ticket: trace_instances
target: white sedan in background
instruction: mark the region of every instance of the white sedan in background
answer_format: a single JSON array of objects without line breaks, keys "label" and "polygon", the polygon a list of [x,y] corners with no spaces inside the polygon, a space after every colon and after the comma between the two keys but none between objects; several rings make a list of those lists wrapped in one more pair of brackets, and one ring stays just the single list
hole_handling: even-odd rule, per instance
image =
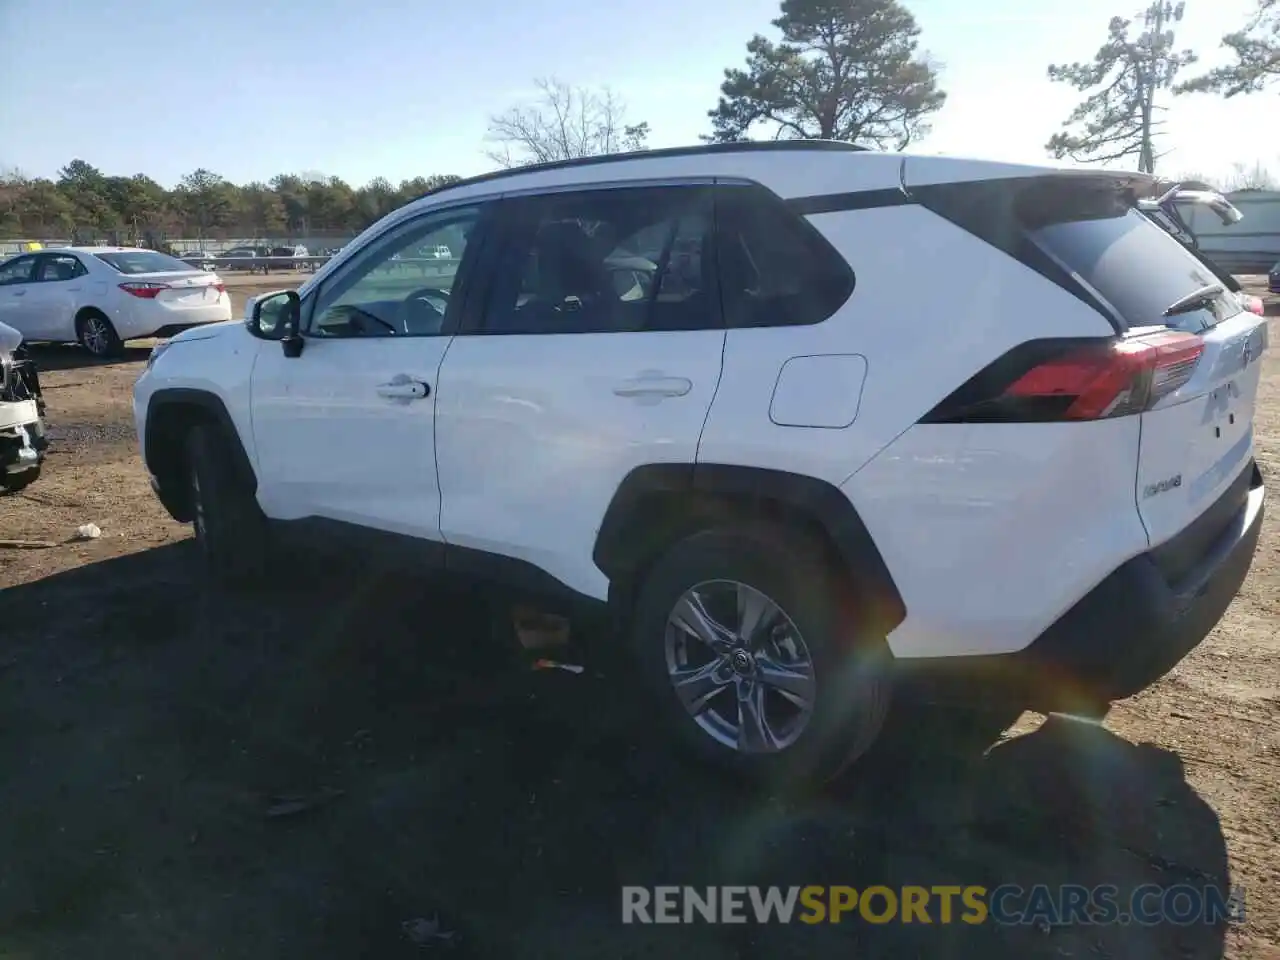
[{"label": "white sedan in background", "polygon": [[78,342],[98,358],[119,355],[126,340],[170,336],[193,326],[231,320],[231,303],[222,280],[214,273],[200,270],[173,257],[151,250],[116,247],[70,247],[39,250],[0,262],[0,322],[17,329],[27,342]]}]

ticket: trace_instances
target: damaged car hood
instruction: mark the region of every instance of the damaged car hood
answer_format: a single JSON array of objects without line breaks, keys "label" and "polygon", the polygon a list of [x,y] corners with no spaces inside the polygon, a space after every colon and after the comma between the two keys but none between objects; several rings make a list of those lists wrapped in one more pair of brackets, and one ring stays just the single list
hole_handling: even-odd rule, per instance
[{"label": "damaged car hood", "polygon": [[23,338],[21,333],[6,324],[0,323],[0,359],[8,359],[21,343]]}]

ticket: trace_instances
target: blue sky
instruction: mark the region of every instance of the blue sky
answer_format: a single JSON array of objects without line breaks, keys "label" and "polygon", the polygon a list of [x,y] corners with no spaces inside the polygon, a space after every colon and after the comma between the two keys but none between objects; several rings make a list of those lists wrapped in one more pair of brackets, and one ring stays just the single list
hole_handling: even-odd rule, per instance
[{"label": "blue sky", "polygon": [[[434,0],[217,0],[213,3],[152,0],[0,0],[0,168],[46,177],[77,156],[112,174],[148,173],[167,185],[200,165],[236,181],[267,178],[279,172],[320,171],[360,184],[379,174],[395,180],[434,173],[474,174],[493,167],[483,154],[487,117],[529,96],[531,79],[552,74],[572,84],[608,85],[627,102],[629,119],[649,121],[653,147],[690,143],[706,130],[724,67],[740,65],[752,33],[771,33],[778,0],[614,0],[600,5],[577,0]],[[1035,162],[1077,95],[1044,79],[1047,62],[1088,58],[1102,41],[1110,15],[1129,12],[1120,0],[1077,0],[1060,6],[1041,0],[905,0],[923,28],[922,45],[943,65],[942,80],[951,97],[920,150]],[[1280,174],[1279,91],[1226,101],[1204,96],[1178,99],[1168,112],[1165,173],[1229,174],[1233,164],[1261,162]],[[1220,36],[1242,24],[1255,0],[1188,0],[1178,40],[1217,63]]]}]

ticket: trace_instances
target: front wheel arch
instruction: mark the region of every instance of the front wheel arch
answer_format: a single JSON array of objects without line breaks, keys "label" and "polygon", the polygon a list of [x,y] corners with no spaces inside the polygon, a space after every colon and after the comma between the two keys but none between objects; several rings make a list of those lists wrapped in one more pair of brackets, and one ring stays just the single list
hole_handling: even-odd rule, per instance
[{"label": "front wheel arch", "polygon": [[160,499],[174,519],[183,523],[192,521],[192,507],[187,486],[187,436],[196,426],[211,425],[220,428],[231,454],[232,467],[238,480],[249,492],[257,493],[257,477],[236,426],[221,398],[207,391],[188,388],[165,388],[153,393],[147,408],[144,457],[149,472],[156,478]]}]

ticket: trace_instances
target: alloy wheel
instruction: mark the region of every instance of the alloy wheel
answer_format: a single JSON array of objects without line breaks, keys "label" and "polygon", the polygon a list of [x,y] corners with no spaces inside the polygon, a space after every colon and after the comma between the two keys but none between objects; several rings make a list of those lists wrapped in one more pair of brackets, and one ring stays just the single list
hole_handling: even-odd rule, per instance
[{"label": "alloy wheel", "polygon": [[82,343],[94,356],[104,356],[109,349],[111,336],[108,321],[101,317],[95,316],[89,316],[83,322]]},{"label": "alloy wheel", "polygon": [[720,744],[744,753],[776,753],[792,745],[804,732],[812,715],[816,694],[816,675],[811,655],[796,625],[776,601],[751,586],[730,579],[699,583],[681,595],[668,617],[665,635],[665,654],[668,676],[680,701],[697,725]]}]

